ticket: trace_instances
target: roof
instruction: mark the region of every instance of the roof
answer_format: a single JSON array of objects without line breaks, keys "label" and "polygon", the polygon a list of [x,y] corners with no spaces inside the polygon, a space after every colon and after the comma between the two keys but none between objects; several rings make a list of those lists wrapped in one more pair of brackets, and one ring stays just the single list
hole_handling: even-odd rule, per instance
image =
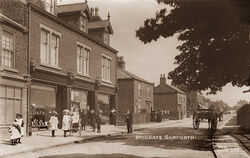
[{"label": "roof", "polygon": [[106,28],[110,31],[111,34],[113,34],[113,29],[112,28],[109,20],[100,20],[96,21],[93,21],[88,23],[88,28],[91,29]]},{"label": "roof", "polygon": [[92,18],[91,15],[90,11],[88,7],[87,3],[74,3],[70,4],[58,5],[57,6],[56,10],[58,14],[66,13],[75,12],[83,12],[87,13],[88,18],[90,19]]},{"label": "roof", "polygon": [[117,76],[118,80],[121,79],[133,79],[143,82],[150,84],[154,84],[150,82],[132,73],[120,68],[117,68]]},{"label": "roof", "polygon": [[77,33],[81,35],[85,38],[109,50],[114,53],[118,53],[119,52],[115,49],[105,44],[104,43],[97,40],[86,33],[83,32],[64,21],[56,16],[53,15],[47,12],[35,5],[31,3],[28,3],[28,5],[32,7],[33,10],[44,16],[44,15],[48,17],[47,18],[54,21],[60,25],[67,28],[72,31]]},{"label": "roof", "polygon": [[184,92],[178,88],[171,85],[166,84],[167,86],[180,93],[186,93]]},{"label": "roof", "polygon": [[[160,84],[156,87],[155,87],[154,91],[156,92],[154,93],[166,93],[163,91],[169,92],[165,90],[167,90],[167,86],[168,87],[173,90],[179,93],[187,94],[178,88],[168,84]],[[157,91],[158,88],[158,91],[161,91],[159,92],[157,92]]]},{"label": "roof", "polygon": [[57,7],[57,12],[59,13],[72,12],[85,10],[88,6],[87,7],[87,3],[75,3],[71,4],[59,5]]}]

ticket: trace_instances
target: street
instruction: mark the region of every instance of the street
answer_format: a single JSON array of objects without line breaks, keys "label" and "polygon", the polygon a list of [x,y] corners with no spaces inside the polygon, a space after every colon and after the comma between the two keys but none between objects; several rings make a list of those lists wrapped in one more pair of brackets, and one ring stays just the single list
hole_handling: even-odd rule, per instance
[{"label": "street", "polygon": [[[58,147],[35,151],[18,155],[18,157],[33,157],[56,158],[64,158],[79,157],[83,158],[87,157],[89,158],[93,157],[97,158],[100,157],[104,158],[113,157],[133,158],[148,157],[172,157],[179,158],[183,157],[187,158],[197,158],[201,157],[206,158],[210,158],[214,157],[211,146],[211,142],[207,128],[207,122],[203,122],[200,127],[197,131],[193,129],[192,124],[192,119],[186,119],[176,123],[172,123],[167,121],[160,126],[156,127],[149,127],[141,130],[135,131],[131,134],[120,134],[112,136],[108,136],[94,139],[95,140],[83,141],[77,141],[73,144],[66,145]],[[220,122],[219,126],[223,124],[232,116],[225,116],[224,122]]]}]

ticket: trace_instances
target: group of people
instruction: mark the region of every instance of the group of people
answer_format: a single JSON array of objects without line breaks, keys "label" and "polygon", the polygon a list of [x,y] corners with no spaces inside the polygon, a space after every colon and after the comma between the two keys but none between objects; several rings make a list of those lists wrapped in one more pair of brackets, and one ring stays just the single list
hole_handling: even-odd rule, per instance
[{"label": "group of people", "polygon": [[25,136],[24,135],[24,122],[22,118],[22,115],[20,114],[16,114],[16,116],[13,123],[12,124],[9,129],[10,137],[10,139],[11,145],[15,145],[21,143],[21,137]]},{"label": "group of people", "polygon": [[[100,110],[97,112],[96,113],[94,109],[90,110],[88,110],[80,109],[79,111],[73,108],[73,110],[71,113],[69,110],[65,109],[63,112],[62,127],[63,132],[64,130],[64,137],[67,137],[67,133],[70,132],[76,132],[80,130],[86,130],[86,125],[90,125],[92,128],[93,133],[97,129],[98,134],[99,133],[101,132],[101,126],[102,110]],[[50,121],[49,121],[52,132],[52,137],[56,136],[55,135],[55,130],[58,129],[58,125],[59,123],[56,112],[52,112],[53,115],[51,116]]]}]

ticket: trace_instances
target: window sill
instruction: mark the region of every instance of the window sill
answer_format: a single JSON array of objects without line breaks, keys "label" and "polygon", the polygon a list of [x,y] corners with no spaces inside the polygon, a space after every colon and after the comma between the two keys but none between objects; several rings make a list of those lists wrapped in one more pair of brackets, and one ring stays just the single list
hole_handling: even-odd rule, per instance
[{"label": "window sill", "polygon": [[102,80],[102,82],[110,84],[112,84],[112,82],[110,81]]},{"label": "window sill", "polygon": [[90,75],[86,75],[78,72],[77,75],[82,77],[91,78],[91,76]]},{"label": "window sill", "polygon": [[45,67],[54,69],[62,71],[60,70],[63,70],[59,67],[51,65],[44,63],[40,63],[40,65]]},{"label": "window sill", "polygon": [[1,65],[1,70],[3,70],[11,72],[18,73],[18,70],[13,68],[2,66]]}]

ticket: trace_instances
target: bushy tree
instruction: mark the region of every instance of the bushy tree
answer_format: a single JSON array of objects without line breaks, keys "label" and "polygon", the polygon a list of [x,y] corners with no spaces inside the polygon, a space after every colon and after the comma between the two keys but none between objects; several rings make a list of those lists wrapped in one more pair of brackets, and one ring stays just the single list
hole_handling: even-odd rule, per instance
[{"label": "bushy tree", "polygon": [[228,83],[232,83],[233,86],[249,86],[250,62],[250,35],[249,37],[250,27],[249,23],[250,19],[250,0],[164,0],[157,0],[159,4],[164,4],[168,5],[172,8],[171,10],[163,9],[158,12],[154,18],[145,19],[143,26],[136,31],[136,35],[140,40],[146,44],[161,37],[167,38],[172,36],[175,34],[179,34],[178,39],[183,43],[176,48],[181,52],[175,58],[176,68],[168,74],[168,78],[173,80],[175,84],[186,84],[190,90],[210,90],[210,93],[215,93],[221,90]]}]

